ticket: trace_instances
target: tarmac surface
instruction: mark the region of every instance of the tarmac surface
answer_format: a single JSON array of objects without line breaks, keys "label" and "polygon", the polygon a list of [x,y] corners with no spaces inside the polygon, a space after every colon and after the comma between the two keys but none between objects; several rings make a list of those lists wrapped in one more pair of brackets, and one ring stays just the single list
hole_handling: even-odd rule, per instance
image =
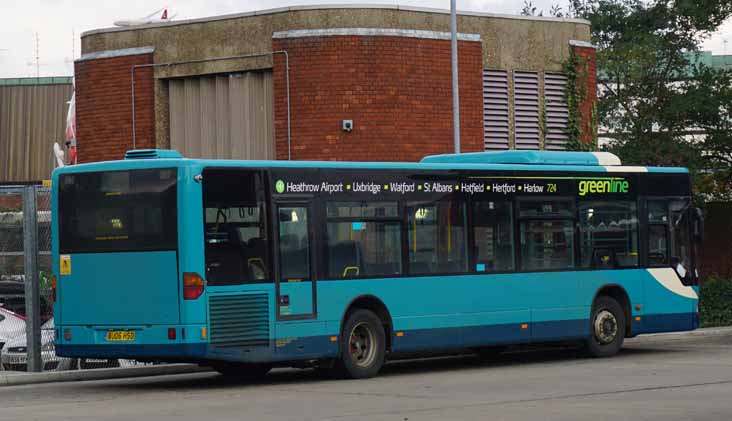
[{"label": "tarmac surface", "polygon": [[250,384],[230,382],[213,372],[135,378],[0,387],[0,420],[262,420],[481,420],[526,419],[587,420],[732,420],[732,329],[716,334],[654,336],[629,340],[618,356],[606,359],[585,358],[574,349],[522,349],[482,362],[473,356],[425,359],[390,363],[378,378],[363,380],[322,380],[310,370],[276,369],[262,381]]}]

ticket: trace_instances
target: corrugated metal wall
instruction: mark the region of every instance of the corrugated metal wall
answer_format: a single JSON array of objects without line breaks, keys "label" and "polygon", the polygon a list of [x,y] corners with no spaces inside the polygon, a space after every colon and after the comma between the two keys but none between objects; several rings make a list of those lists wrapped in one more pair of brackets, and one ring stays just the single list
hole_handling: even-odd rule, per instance
[{"label": "corrugated metal wall", "polygon": [[73,84],[0,86],[0,182],[36,181],[50,178],[50,174],[54,167],[53,142],[63,143],[65,136],[66,115],[70,98],[73,91]]},{"label": "corrugated metal wall", "polygon": [[171,147],[187,157],[237,159],[275,159],[274,148],[274,129],[273,84],[271,71],[257,71],[232,74],[169,80],[170,139]]}]

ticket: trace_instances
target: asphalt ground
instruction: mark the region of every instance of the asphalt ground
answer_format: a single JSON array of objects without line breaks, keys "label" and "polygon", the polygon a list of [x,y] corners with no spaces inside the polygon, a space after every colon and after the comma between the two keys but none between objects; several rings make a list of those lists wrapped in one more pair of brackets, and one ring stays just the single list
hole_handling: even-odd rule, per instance
[{"label": "asphalt ground", "polygon": [[619,355],[608,359],[584,358],[578,350],[563,348],[522,349],[501,355],[489,361],[480,361],[474,356],[425,359],[390,363],[379,377],[365,380],[322,380],[311,370],[276,369],[262,381],[254,383],[231,382],[212,372],[138,378],[0,387],[0,420],[295,420],[501,420],[505,419],[608,420],[732,420],[732,330],[710,335],[666,335],[629,340]]}]

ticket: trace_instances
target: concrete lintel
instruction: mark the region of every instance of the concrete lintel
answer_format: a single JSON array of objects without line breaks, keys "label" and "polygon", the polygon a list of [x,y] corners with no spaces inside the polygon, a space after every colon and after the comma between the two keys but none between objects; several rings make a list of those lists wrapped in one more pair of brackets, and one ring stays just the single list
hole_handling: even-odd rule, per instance
[{"label": "concrete lintel", "polygon": [[[445,14],[449,15],[450,11],[446,9],[428,8],[424,7],[375,4],[328,4],[326,5],[308,5],[283,7],[223,15],[189,19],[127,27],[116,27],[95,29],[83,32],[80,37],[90,35],[104,33],[140,30],[162,27],[204,23],[208,22],[282,13],[313,10],[352,9],[368,9],[397,10],[422,13]],[[538,21],[560,23],[572,23],[590,25],[590,22],[584,19],[518,15],[469,11],[456,11],[459,16],[468,16],[529,21]]]},{"label": "concrete lintel", "polygon": [[[329,36],[380,36],[401,37],[431,39],[450,40],[452,35],[448,32],[442,32],[422,30],[393,29],[385,28],[331,28],[332,29],[296,30],[282,31],[273,33],[273,38],[277,39],[286,38],[316,37]],[[458,33],[458,39],[462,41],[469,41],[480,42],[481,39],[480,34],[474,34]]]},{"label": "concrete lintel", "polygon": [[587,48],[598,49],[598,47],[590,42],[577,40],[569,40],[569,45],[573,47]]},{"label": "concrete lintel", "polygon": [[151,46],[146,47],[130,48],[115,50],[108,50],[100,51],[84,54],[80,58],[74,61],[81,62],[91,60],[111,58],[135,55],[146,54],[150,54],[154,52],[155,48]]}]

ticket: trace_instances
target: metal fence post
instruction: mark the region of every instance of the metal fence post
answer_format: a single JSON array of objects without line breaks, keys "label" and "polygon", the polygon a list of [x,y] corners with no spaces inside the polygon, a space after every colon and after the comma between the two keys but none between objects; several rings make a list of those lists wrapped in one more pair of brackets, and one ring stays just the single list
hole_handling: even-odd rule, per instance
[{"label": "metal fence post", "polygon": [[25,301],[27,321],[26,325],[27,345],[27,371],[32,372],[42,371],[41,354],[41,339],[40,306],[38,255],[36,186],[28,185],[23,188],[23,229],[24,251],[25,293]]}]

